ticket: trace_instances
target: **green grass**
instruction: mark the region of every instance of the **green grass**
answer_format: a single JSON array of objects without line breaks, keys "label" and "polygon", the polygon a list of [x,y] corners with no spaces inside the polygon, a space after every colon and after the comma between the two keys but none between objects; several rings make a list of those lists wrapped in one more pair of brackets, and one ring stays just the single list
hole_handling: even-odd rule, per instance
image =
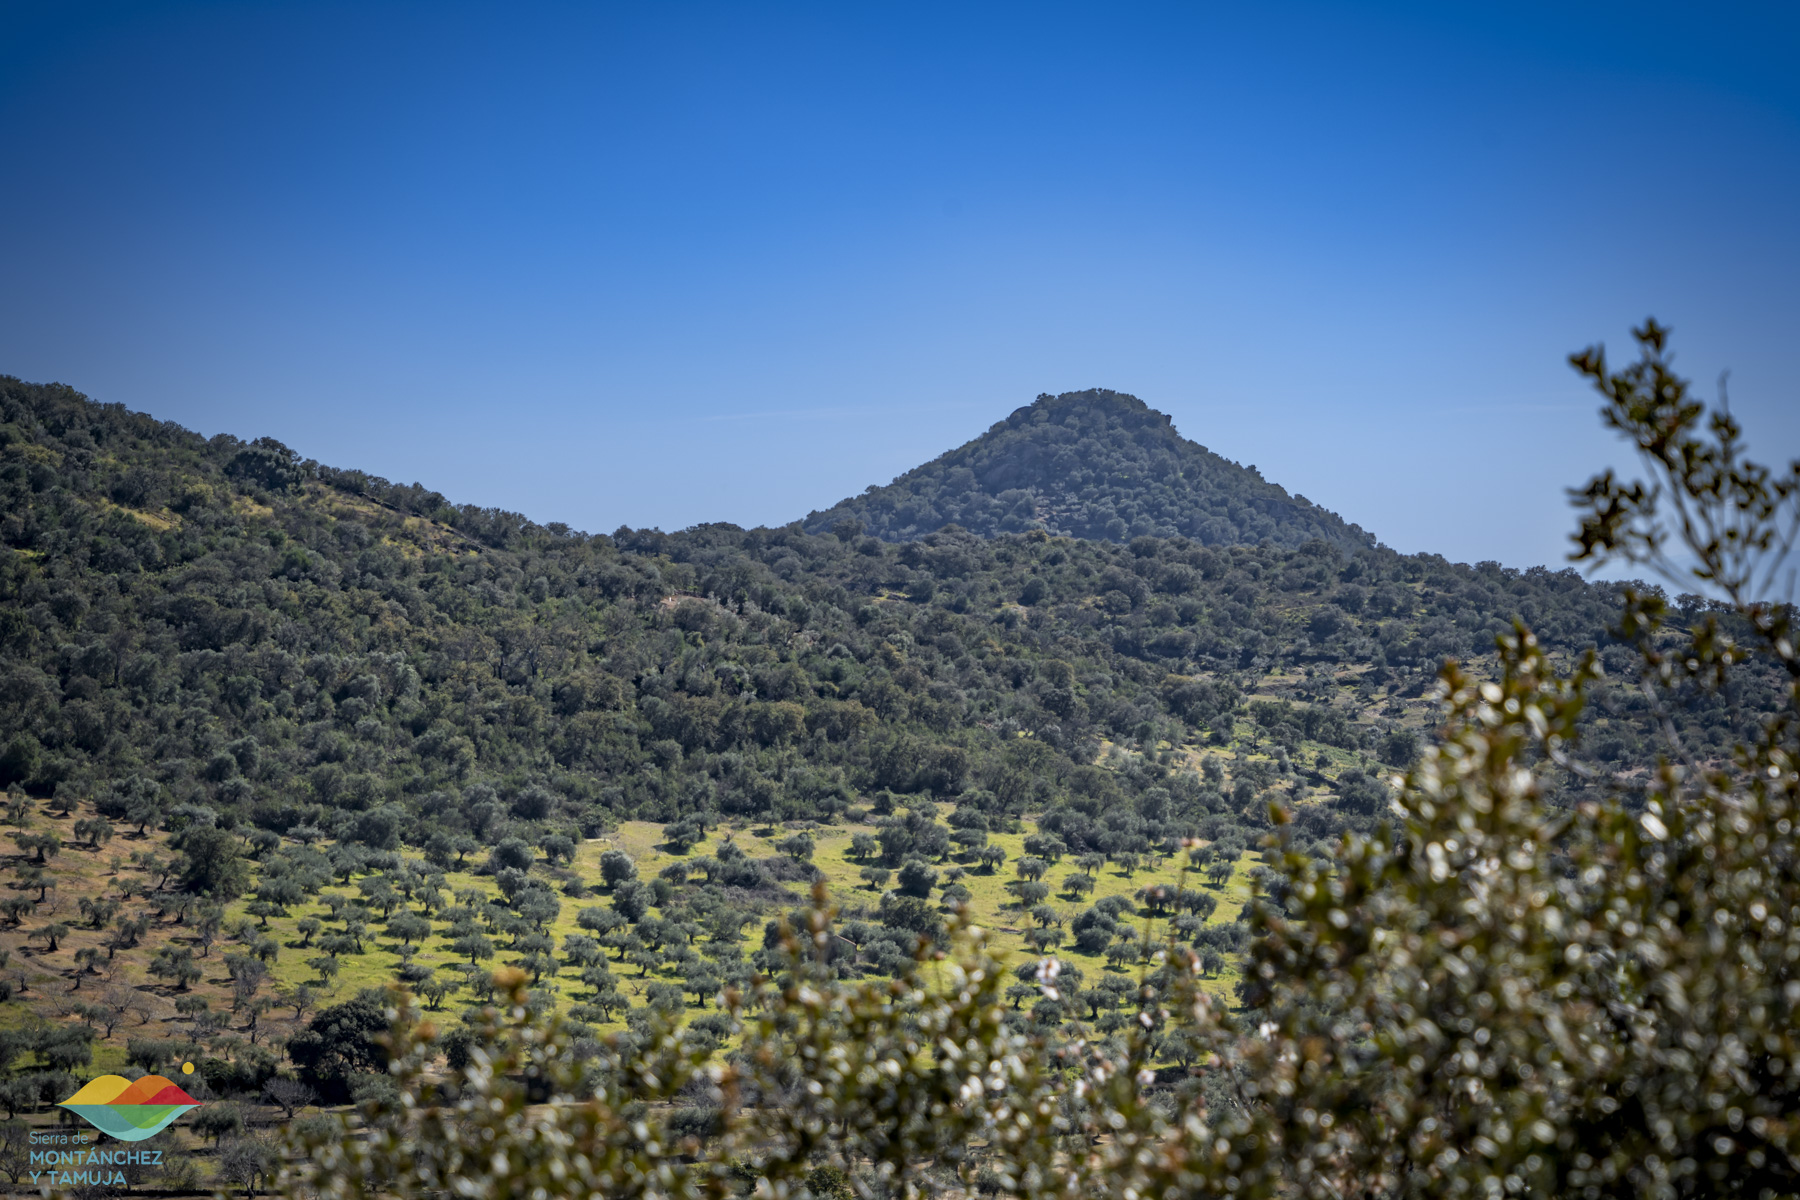
[{"label": "green grass", "polygon": [[[370,912],[366,953],[342,955],[340,973],[327,985],[305,961],[322,951],[299,945],[298,920],[310,914],[332,929],[325,897],[334,893],[355,901],[360,895],[354,884],[330,886],[286,916],[269,919],[268,929],[283,947],[270,975],[283,992],[305,982],[314,987],[323,1003],[341,1001],[362,988],[383,986],[395,977],[401,963],[398,944],[382,934],[378,913]],[[1006,851],[1008,861],[990,873],[977,864],[939,863],[938,871],[961,864],[972,921],[987,931],[989,947],[1013,962],[1035,956],[1023,936],[1032,923],[1004,885],[1016,876],[1013,865],[1024,853],[1023,840],[1036,826],[1028,821],[1023,832],[989,834],[989,841]],[[627,821],[609,837],[579,845],[573,868],[584,881],[598,882],[600,854],[615,847],[631,854],[643,879],[653,879],[668,863],[714,853],[727,835],[754,857],[770,856],[789,830],[746,828],[715,830],[685,855],[673,855],[660,842],[661,825]],[[875,831],[868,825],[841,825],[811,830],[816,841],[812,861],[823,874],[833,902],[840,910],[875,909],[881,897],[860,878],[864,864],[850,857],[852,836]],[[1053,865],[1045,878],[1054,888],[1048,902],[1068,920],[1106,896],[1131,896],[1149,884],[1180,881],[1180,856],[1128,875],[1113,864],[1094,873],[1095,890],[1078,900],[1060,890],[1063,879],[1079,870],[1070,856]],[[1219,889],[1208,888],[1197,872],[1189,872],[1184,886],[1207,889],[1219,902],[1210,924],[1236,920],[1249,893],[1248,873],[1257,860],[1248,855],[1238,862],[1233,876]],[[562,909],[548,931],[560,946],[565,935],[578,932],[577,915],[582,907],[606,905],[604,894],[577,899],[561,895]],[[608,957],[621,990],[637,1005],[648,983],[678,978],[672,970],[654,971],[647,977]],[[418,949],[413,961],[443,968],[459,962],[440,926]],[[1055,953],[1094,980],[1110,968],[1102,956],[1084,954],[1067,941]],[[498,897],[492,878],[463,870],[447,873],[448,891],[469,888]],[[567,968],[556,978],[545,977],[538,986],[570,1001],[585,989]],[[1234,960],[1204,985],[1227,999],[1238,976]],[[223,942],[206,961],[208,981],[222,983]],[[491,969],[511,957],[496,938],[496,959],[480,964]],[[788,887],[794,905],[807,899],[807,889],[797,883]],[[754,946],[761,917],[745,930],[748,944]],[[232,906],[231,920],[244,916],[244,901]],[[445,1002],[449,1008],[468,1001],[465,993]],[[1153,924],[1139,909],[1137,928]]]},{"label": "green grass", "polygon": [[[48,1018],[58,996],[75,982],[73,953],[79,947],[101,945],[105,935],[80,923],[75,907],[82,896],[116,896],[120,885],[143,875],[129,865],[119,874],[110,869],[111,857],[143,848],[167,855],[166,834],[120,835],[103,853],[69,845],[53,864],[60,897],[54,916],[42,910],[19,928],[0,929],[0,941],[31,982],[19,1003],[0,1005],[0,1026]],[[307,962],[323,950],[300,945],[299,920],[314,915],[329,933],[343,927],[330,919],[327,898],[341,895],[359,910],[361,895],[354,882],[332,884],[265,926],[280,948],[262,996],[278,996],[306,983],[315,989],[315,1006],[340,1002],[362,989],[385,986],[395,978],[403,960],[378,911],[366,911],[365,953],[341,955],[338,975],[327,984]],[[155,921],[139,947],[119,952],[115,982],[150,994],[154,1014],[147,1024],[129,1015],[110,1036],[95,1039],[93,1071],[123,1071],[130,1037],[185,1037],[186,1022],[174,1014],[173,1002],[184,993],[146,973],[157,948],[185,944],[199,955],[193,922]],[[572,870],[591,887],[598,884],[600,856],[615,847],[631,855],[647,881],[672,861],[714,853],[727,835],[754,857],[769,857],[793,830],[733,822],[678,857],[661,844],[661,825],[626,821],[607,837],[579,844]],[[1036,823],[1027,820],[1019,832],[989,834],[989,841],[1006,851],[1007,861],[991,873],[974,863],[934,863],[939,872],[961,865],[973,922],[987,932],[990,949],[1015,961],[1034,956],[1023,936],[1032,923],[1005,887]],[[860,877],[864,864],[849,856],[852,836],[875,831],[868,823],[809,828],[816,844],[812,858],[840,911],[873,919],[881,898]],[[1111,864],[1096,872],[1093,892],[1078,899],[1060,891],[1063,879],[1078,869],[1067,856],[1044,877],[1054,890],[1048,901],[1067,921],[1105,896],[1131,895],[1150,883],[1175,883],[1180,877],[1180,857],[1128,876]],[[209,1000],[214,1011],[230,1011],[232,990],[224,958],[247,948],[221,937],[198,962],[203,975],[190,992]],[[1241,859],[1234,875],[1222,888],[1209,889],[1218,901],[1213,924],[1236,919],[1248,894],[1254,855]],[[791,884],[785,901],[761,901],[750,910],[742,948],[746,954],[760,944],[763,922],[808,900],[807,886]],[[680,979],[673,965],[645,976],[607,954],[618,987],[633,1006],[642,1004],[648,984]],[[568,896],[558,889],[561,911],[547,930],[560,950],[564,937],[580,931],[576,918],[582,908],[610,904],[605,894]],[[414,961],[444,969],[463,961],[450,950],[447,925],[434,921],[434,932],[415,950]],[[68,920],[75,926],[56,954],[46,953],[28,941],[32,929],[50,919]],[[569,1004],[586,995],[576,972],[566,967],[536,985]],[[467,888],[494,898],[500,893],[491,876],[458,869],[444,879],[448,893]],[[1103,957],[1080,953],[1069,940],[1055,951],[1092,981],[1110,969]],[[293,1025],[293,1009],[277,1006],[263,1019],[267,1041],[280,1041]],[[1229,1000],[1238,975],[1229,955],[1227,968],[1204,985]],[[516,957],[495,937],[496,957],[479,965],[487,971]],[[228,927],[247,917],[248,896],[228,907]],[[463,991],[445,1001],[446,1010],[458,1011],[473,998]],[[64,834],[70,818],[36,817]],[[247,1037],[241,1012],[233,1015],[234,1036]],[[106,981],[86,976],[81,986],[99,991]],[[1197,872],[1189,874],[1187,887],[1205,888]],[[133,899],[126,911],[141,910],[145,901]]]}]

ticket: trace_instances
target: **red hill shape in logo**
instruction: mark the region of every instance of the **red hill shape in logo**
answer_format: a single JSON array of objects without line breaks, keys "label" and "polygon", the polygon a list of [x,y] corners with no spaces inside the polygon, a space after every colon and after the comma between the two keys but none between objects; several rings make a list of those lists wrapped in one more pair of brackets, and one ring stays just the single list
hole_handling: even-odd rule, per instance
[{"label": "red hill shape in logo", "polygon": [[200,1106],[198,1102],[172,1081],[160,1075],[149,1075],[134,1082],[110,1073],[92,1080],[59,1105],[75,1113],[95,1128],[123,1141],[139,1141],[159,1133],[182,1114]]}]

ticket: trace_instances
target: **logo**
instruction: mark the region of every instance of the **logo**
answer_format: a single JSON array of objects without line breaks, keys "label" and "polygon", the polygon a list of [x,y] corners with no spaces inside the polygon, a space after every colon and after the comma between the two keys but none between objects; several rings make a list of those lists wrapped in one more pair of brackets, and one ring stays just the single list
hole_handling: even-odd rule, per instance
[{"label": "logo", "polygon": [[134,1082],[117,1075],[107,1074],[92,1080],[59,1105],[78,1115],[96,1129],[120,1140],[135,1142],[154,1136],[187,1111],[200,1106],[198,1102],[172,1081],[161,1075],[149,1075]]}]

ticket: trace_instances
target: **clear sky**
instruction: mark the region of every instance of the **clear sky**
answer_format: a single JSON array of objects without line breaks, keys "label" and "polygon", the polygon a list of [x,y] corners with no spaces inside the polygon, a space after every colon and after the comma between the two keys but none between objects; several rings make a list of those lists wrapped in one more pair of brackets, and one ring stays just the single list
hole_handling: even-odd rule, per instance
[{"label": "clear sky", "polygon": [[1595,339],[1626,355],[1629,325],[1651,312],[1674,326],[1681,365],[1708,385],[1729,368],[1733,403],[1765,457],[1800,455],[1800,24],[1791,5],[818,4],[94,4],[0,4],[0,372],[70,385],[203,431],[276,436],[309,456],[584,528],[784,523],[958,445],[1041,392],[1109,386],[1171,413],[1182,433],[1359,522],[1398,549],[1519,565],[1561,562],[1571,521],[1561,490],[1618,456],[1563,356]]}]

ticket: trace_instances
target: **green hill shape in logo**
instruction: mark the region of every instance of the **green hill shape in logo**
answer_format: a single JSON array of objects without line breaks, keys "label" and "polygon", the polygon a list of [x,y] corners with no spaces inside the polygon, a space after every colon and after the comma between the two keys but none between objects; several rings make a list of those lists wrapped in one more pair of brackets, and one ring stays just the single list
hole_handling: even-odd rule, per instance
[{"label": "green hill shape in logo", "polygon": [[134,1082],[115,1075],[106,1075],[93,1080],[60,1105],[79,1116],[95,1128],[121,1141],[140,1141],[159,1133],[182,1114],[200,1106],[198,1102],[171,1081],[157,1074]]}]

